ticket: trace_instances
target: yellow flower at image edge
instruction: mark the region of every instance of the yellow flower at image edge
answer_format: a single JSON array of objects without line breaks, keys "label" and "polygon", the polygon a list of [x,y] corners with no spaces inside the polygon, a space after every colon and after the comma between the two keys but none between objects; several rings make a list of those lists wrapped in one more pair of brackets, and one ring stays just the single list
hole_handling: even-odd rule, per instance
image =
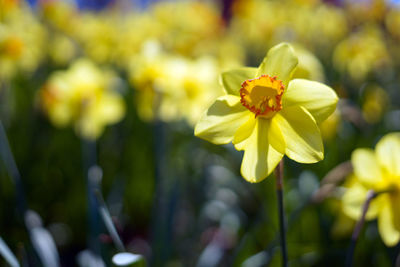
[{"label": "yellow flower at image edge", "polygon": [[367,197],[367,192],[372,189],[379,194],[371,202],[366,217],[367,220],[378,219],[378,229],[384,243],[388,246],[395,246],[400,240],[400,133],[391,133],[386,135],[377,143],[375,151],[371,149],[356,149],[352,154],[351,161],[355,172],[345,186],[347,189],[342,199],[342,205],[344,213],[355,220],[359,220],[361,216],[362,207]]},{"label": "yellow flower at image edge", "polygon": [[270,174],[285,154],[290,158],[301,163],[314,163],[323,159],[323,145],[318,124],[323,121],[335,110],[338,99],[336,93],[330,88],[320,83],[301,79],[290,79],[298,63],[298,60],[290,44],[282,43],[270,49],[265,59],[258,68],[247,67],[233,70],[222,73],[221,81],[227,95],[219,97],[203,115],[195,128],[195,135],[216,144],[226,144],[232,142],[237,150],[244,150],[244,154],[241,169],[242,176],[249,182],[259,182]]}]

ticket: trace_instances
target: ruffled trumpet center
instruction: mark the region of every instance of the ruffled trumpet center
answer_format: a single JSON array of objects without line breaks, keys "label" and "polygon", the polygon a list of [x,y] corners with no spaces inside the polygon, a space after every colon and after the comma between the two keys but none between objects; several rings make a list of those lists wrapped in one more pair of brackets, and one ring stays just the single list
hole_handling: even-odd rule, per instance
[{"label": "ruffled trumpet center", "polygon": [[274,114],[282,109],[282,97],[284,90],[284,86],[281,80],[278,80],[277,77],[272,77],[268,75],[263,75],[257,78],[244,81],[240,90],[241,101],[242,105],[248,109],[255,114],[255,117],[271,118]]}]

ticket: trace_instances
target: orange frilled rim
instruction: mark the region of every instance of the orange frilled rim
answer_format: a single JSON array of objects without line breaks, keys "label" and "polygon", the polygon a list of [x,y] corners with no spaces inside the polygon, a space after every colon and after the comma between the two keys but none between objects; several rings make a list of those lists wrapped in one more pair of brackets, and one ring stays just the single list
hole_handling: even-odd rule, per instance
[{"label": "orange frilled rim", "polygon": [[244,81],[241,86],[240,93],[241,101],[242,105],[255,114],[255,117],[271,118],[274,114],[282,109],[282,96],[285,88],[281,80],[278,80],[276,76],[272,77],[268,75],[261,75],[260,77]]}]

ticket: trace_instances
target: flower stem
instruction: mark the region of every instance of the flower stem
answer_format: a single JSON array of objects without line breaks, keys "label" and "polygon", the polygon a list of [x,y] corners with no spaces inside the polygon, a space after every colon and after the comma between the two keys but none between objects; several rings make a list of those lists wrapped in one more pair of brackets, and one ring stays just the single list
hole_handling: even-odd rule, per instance
[{"label": "flower stem", "polygon": [[362,228],[365,221],[366,214],[368,210],[371,200],[377,196],[377,193],[373,190],[369,190],[367,193],[367,197],[363,205],[362,210],[362,214],[360,219],[357,223],[354,229],[351,240],[346,259],[346,266],[348,267],[352,266],[353,258],[356,244],[360,233]]},{"label": "flower stem", "polygon": [[1,119],[0,122],[0,159],[3,160],[6,169],[11,179],[14,184],[17,197],[16,198],[17,205],[17,209],[22,219],[27,209],[27,205],[25,197],[24,189],[20,173],[17,166],[13,155],[10,146],[5,129],[3,126]]},{"label": "flower stem", "polygon": [[98,239],[100,233],[99,218],[98,205],[97,200],[95,196],[95,190],[99,189],[100,185],[101,177],[97,177],[96,166],[97,159],[96,142],[90,140],[82,139],[82,147],[84,168],[86,180],[87,204],[88,202],[87,212],[89,228],[88,239],[88,244],[89,248],[94,254],[99,256],[101,253],[101,248],[99,244]]},{"label": "flower stem", "polygon": [[280,233],[280,239],[282,258],[282,265],[283,267],[287,267],[288,265],[287,249],[286,242],[286,234],[285,217],[283,199],[283,170],[284,162],[283,157],[279,164],[275,170],[276,186],[278,202],[279,221]]},{"label": "flower stem", "polygon": [[112,219],[109,211],[103,197],[101,192],[99,189],[95,189],[94,193],[96,197],[98,204],[98,210],[100,215],[103,220],[104,224],[108,231],[115,245],[119,252],[126,252],[126,250],[115,226]]}]

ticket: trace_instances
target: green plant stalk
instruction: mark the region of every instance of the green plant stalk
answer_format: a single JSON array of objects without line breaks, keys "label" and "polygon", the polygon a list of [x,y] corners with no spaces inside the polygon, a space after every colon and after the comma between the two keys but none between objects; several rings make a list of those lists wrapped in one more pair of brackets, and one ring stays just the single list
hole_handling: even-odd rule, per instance
[{"label": "green plant stalk", "polygon": [[6,169],[15,187],[17,203],[17,208],[20,215],[22,219],[27,209],[27,205],[23,186],[20,173],[17,166],[10,147],[5,129],[4,129],[1,119],[0,122],[0,155]]},{"label": "green plant stalk", "polygon": [[278,165],[275,170],[276,186],[278,205],[279,224],[280,232],[280,241],[281,247],[282,261],[282,265],[283,267],[287,267],[288,265],[287,247],[286,240],[286,230],[285,215],[284,211],[283,194],[283,176],[284,162],[283,157],[282,159]]},{"label": "green plant stalk", "polygon": [[96,166],[97,159],[96,154],[96,142],[83,139],[82,140],[83,157],[84,165],[84,173],[86,178],[87,196],[87,202],[88,208],[87,212],[89,228],[88,239],[88,244],[91,251],[96,255],[100,256],[101,250],[99,243],[98,237],[100,232],[99,225],[99,215],[97,207],[98,205],[97,200],[95,194],[95,190],[100,188],[95,179],[91,179],[89,171],[92,167]]},{"label": "green plant stalk", "polygon": [[110,214],[105,202],[99,189],[96,189],[94,193],[97,199],[98,205],[98,210],[100,215],[103,220],[104,224],[106,227],[115,245],[119,252],[125,252],[126,250],[115,226],[113,222]]},{"label": "green plant stalk", "polygon": [[353,262],[354,253],[357,241],[360,233],[364,224],[366,215],[368,211],[371,200],[377,196],[377,194],[374,190],[370,190],[367,192],[367,196],[362,208],[362,214],[360,219],[357,223],[353,231],[353,232],[350,245],[348,251],[346,259],[346,264],[344,265],[348,267],[352,266]]}]

